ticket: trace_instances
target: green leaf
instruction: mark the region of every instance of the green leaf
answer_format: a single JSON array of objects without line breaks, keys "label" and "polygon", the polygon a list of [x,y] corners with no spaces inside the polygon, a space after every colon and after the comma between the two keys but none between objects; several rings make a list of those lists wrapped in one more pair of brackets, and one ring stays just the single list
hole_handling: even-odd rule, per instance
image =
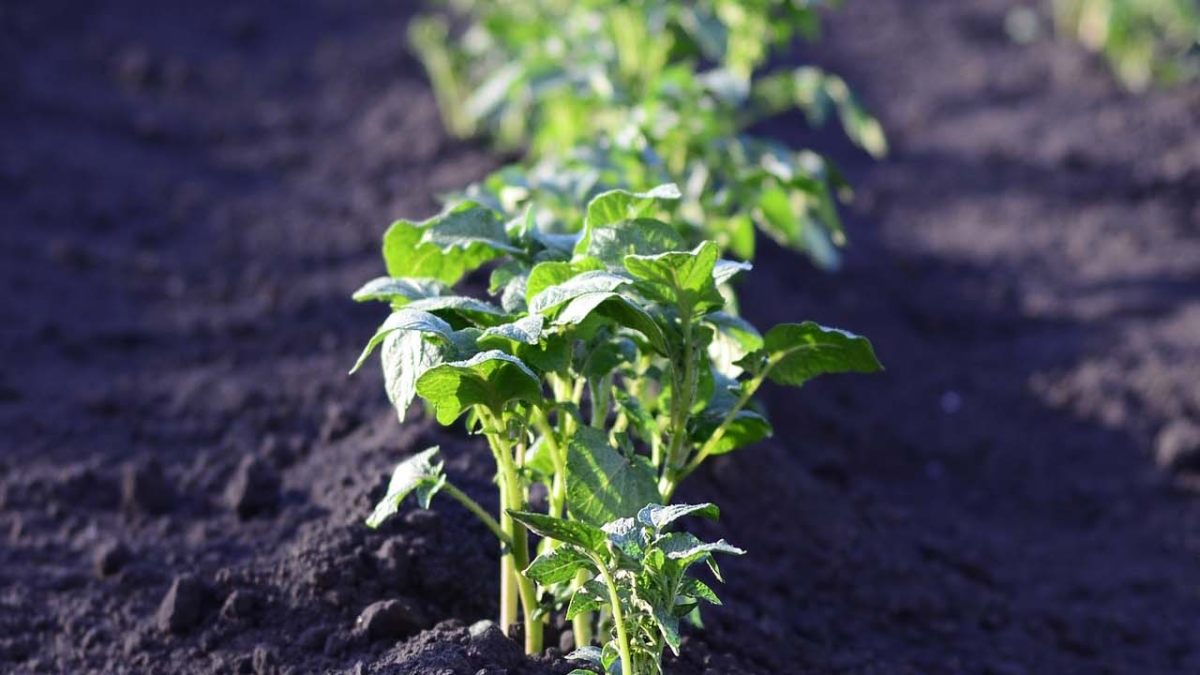
[{"label": "green leaf", "polygon": [[[708,441],[717,429],[730,414],[741,396],[741,386],[737,381],[724,375],[716,374],[714,392],[703,411],[694,418],[691,432],[693,439],[700,443]],[[750,408],[744,408],[735,415],[718,442],[710,450],[711,455],[724,454],[756,442],[770,436],[773,430],[769,421],[757,411]]]},{"label": "green leaf", "polygon": [[572,597],[567,610],[566,619],[570,620],[583,613],[597,610],[609,605],[610,601],[607,589],[599,579],[592,579],[579,588]]},{"label": "green leaf", "polygon": [[562,284],[583,273],[591,271],[600,271],[605,269],[604,264],[595,258],[587,257],[570,262],[554,261],[539,262],[530,271],[526,287],[526,301],[531,304],[535,296],[548,288]]},{"label": "green leaf", "polygon": [[440,296],[411,301],[404,309],[424,311],[437,315],[445,314],[458,315],[470,322],[486,326],[493,325],[505,318],[507,314],[504,310],[489,303],[468,297],[460,296]]},{"label": "green leaf", "polygon": [[666,643],[671,649],[674,654],[678,657],[680,644],[679,621],[677,617],[672,614],[669,608],[658,606],[653,606],[652,615],[655,622]]},{"label": "green leaf", "polygon": [[643,458],[636,458],[631,462],[610,446],[605,432],[589,427],[584,427],[577,430],[568,443],[567,503],[570,514],[575,518],[594,525],[600,526],[618,519],[635,516],[640,508],[649,503],[661,501],[653,470]]},{"label": "green leaf", "polygon": [[590,229],[576,246],[576,255],[586,255],[599,261],[610,269],[620,270],[627,255],[652,255],[682,249],[685,245],[683,238],[669,225],[660,221],[647,219],[624,220]]},{"label": "green leaf", "polygon": [[405,305],[412,301],[438,296],[450,290],[446,285],[435,279],[379,277],[365,284],[351,296],[357,302],[374,301],[382,301],[389,302],[397,307]]},{"label": "green leaf", "polygon": [[618,293],[588,293],[575,298],[559,313],[554,322],[558,326],[580,324],[595,312],[611,319],[620,325],[641,333],[655,350],[664,355],[668,354],[669,348],[662,330],[650,314],[633,300]]},{"label": "green leaf", "polygon": [[548,287],[529,298],[529,312],[534,313],[546,313],[578,297],[594,293],[610,293],[631,282],[628,277],[604,271],[589,271],[570,278],[562,283]]},{"label": "green leaf", "polygon": [[738,378],[742,373],[742,369],[737,363],[750,354],[762,348],[763,338],[754,326],[740,317],[724,312],[715,312],[705,317],[705,322],[715,328],[714,337],[708,348],[708,355],[718,373],[728,378]]},{"label": "green leaf", "polygon": [[643,442],[651,444],[658,435],[658,429],[653,416],[647,411],[640,400],[619,387],[614,387],[614,400],[626,414],[632,428]]},{"label": "green leaf", "polygon": [[493,344],[495,339],[501,339],[525,345],[539,345],[545,318],[539,314],[532,314],[516,321],[488,328],[483,332],[480,338],[480,343]]},{"label": "green leaf", "polygon": [[694,515],[715,521],[719,518],[720,511],[716,505],[711,503],[692,505],[682,504],[666,506],[658,504],[649,504],[640,510],[636,519],[643,524],[652,528],[657,532],[662,530],[680,518],[689,515]]},{"label": "green leaf", "polygon": [[434,446],[409,458],[397,466],[392,475],[385,497],[378,503],[366,522],[367,526],[373,529],[378,527],[388,518],[398,512],[400,504],[407,495],[417,490],[421,508],[428,508],[433,495],[445,484],[445,477],[442,471],[444,465],[440,462],[434,464],[431,460],[439,452],[439,447]]},{"label": "green leaf", "polygon": [[745,551],[729,544],[723,539],[713,543],[705,543],[689,533],[670,533],[661,537],[657,542],[657,546],[666,556],[670,560],[676,561],[683,570],[696,562],[710,557],[714,553],[723,553],[735,555],[743,555]]},{"label": "green leaf", "polygon": [[747,272],[753,269],[753,266],[747,262],[720,259],[716,261],[712,274],[715,283],[718,285],[725,283],[741,272]]},{"label": "green leaf", "polygon": [[606,539],[605,533],[598,527],[576,520],[568,520],[538,513],[509,510],[508,514],[536,534],[562,542],[576,545],[590,552],[603,552]]},{"label": "green leaf", "polygon": [[586,213],[586,226],[592,229],[615,222],[640,218],[645,215],[661,200],[678,200],[682,196],[678,187],[674,184],[663,184],[644,193],[635,193],[624,190],[612,190],[598,195],[588,203]]},{"label": "green leaf", "polygon": [[681,582],[680,590],[683,594],[718,606],[722,605],[722,603],[717,595],[711,588],[701,581],[693,577],[685,577]]},{"label": "green leaf", "polygon": [[418,331],[397,331],[391,333],[384,339],[381,355],[381,361],[385,382],[385,390],[390,401],[396,410],[400,423],[404,422],[408,410],[417,394],[417,380],[428,370],[444,361],[443,350]]},{"label": "green leaf", "polygon": [[520,251],[509,243],[503,222],[497,213],[467,201],[449,212],[419,223],[403,220],[395,222],[384,235],[383,252],[389,275],[396,277],[419,277],[432,278],[452,286],[467,272],[504,253],[515,253]]},{"label": "green leaf", "polygon": [[647,296],[664,303],[673,303],[691,313],[696,307],[700,311],[723,305],[724,301],[716,288],[713,275],[719,252],[715,242],[706,241],[689,252],[668,252],[655,255],[630,255],[625,257],[624,263],[629,273],[641,281],[638,286]]},{"label": "green leaf", "polygon": [[769,330],[764,339],[764,350],[771,368],[767,376],[772,381],[783,385],[799,386],[818,375],[849,372],[872,373],[882,370],[869,341],[865,338],[843,330],[825,327],[813,322],[805,322],[801,324],[780,324]]},{"label": "green leaf", "polygon": [[439,317],[429,313],[405,308],[393,312],[377,330],[375,334],[368,343],[350,372],[351,375],[359,369],[374,350],[389,334],[399,331],[414,331],[433,335],[448,343],[453,341],[453,327]]},{"label": "green leaf", "polygon": [[537,583],[546,586],[553,584],[562,583],[572,580],[580,570],[595,572],[595,565],[589,557],[572,546],[561,546],[537,557],[524,571],[525,575]]},{"label": "green leaf", "polygon": [[620,518],[604,525],[602,529],[616,548],[631,558],[640,559],[648,542],[643,529],[634,518]]},{"label": "green leaf", "polygon": [[435,407],[438,421],[442,424],[449,425],[469,408],[481,404],[496,414],[501,414],[506,403],[513,400],[537,401],[541,400],[541,388],[539,379],[520,359],[496,350],[489,350],[478,354],[468,360],[440,364],[426,371],[417,382],[417,393]]},{"label": "green leaf", "polygon": [[[602,651],[600,647],[589,645],[577,648],[565,657],[566,659],[584,661],[597,665],[601,665],[601,657]],[[595,675],[590,671],[575,671],[585,673],[588,675]]]}]

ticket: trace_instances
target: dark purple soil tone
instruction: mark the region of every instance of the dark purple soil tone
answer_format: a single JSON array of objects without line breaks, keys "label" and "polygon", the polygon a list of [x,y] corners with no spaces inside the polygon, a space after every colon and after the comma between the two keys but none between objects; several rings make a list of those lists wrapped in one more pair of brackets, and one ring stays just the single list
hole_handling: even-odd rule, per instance
[{"label": "dark purple soil tone", "polygon": [[[0,6],[0,392],[0,673],[564,673],[571,667],[554,657],[529,661],[493,631],[467,627],[494,614],[495,552],[484,530],[448,501],[371,533],[360,523],[397,459],[439,442],[459,484],[490,502],[487,452],[477,443],[419,422],[398,427],[374,371],[348,379],[344,373],[379,319],[379,307],[354,307],[348,293],[380,270],[377,241],[390,218],[431,214],[435,195],[479,177],[498,160],[479,148],[445,139],[419,68],[402,50],[408,3],[357,0],[302,3],[25,3]],[[827,133],[812,139],[789,119],[763,129],[834,153],[859,185],[845,270],[828,276],[767,245],[744,292],[748,314],[760,323],[805,317],[870,335],[889,372],[873,378],[834,378],[768,396],[779,431],[774,441],[711,464],[680,496],[722,503],[720,533],[752,552],[726,564],[725,607],[712,611],[672,673],[1200,673],[1200,507],[1188,472],[1200,458],[1200,87],[1133,97],[1120,93],[1099,63],[1066,44],[1011,45],[1002,31],[1005,1],[852,0],[832,20],[815,58],[846,75],[884,120],[895,149],[888,162],[872,166]]]}]

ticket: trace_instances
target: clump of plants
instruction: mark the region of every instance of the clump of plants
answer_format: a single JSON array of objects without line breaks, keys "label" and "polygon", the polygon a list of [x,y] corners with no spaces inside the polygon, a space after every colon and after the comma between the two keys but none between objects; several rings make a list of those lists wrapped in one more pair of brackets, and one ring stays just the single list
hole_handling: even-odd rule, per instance
[{"label": "clump of plants", "polygon": [[1053,5],[1056,25],[1060,32],[1076,38],[1092,51],[1103,54],[1122,83],[1129,89],[1142,90],[1153,84],[1172,84],[1195,77],[1200,71],[1200,6],[1193,0],[1055,0]]},{"label": "clump of plants", "polygon": [[464,195],[515,217],[534,196],[565,217],[559,223],[578,224],[587,200],[613,188],[641,191],[670,181],[683,187],[673,219],[685,225],[694,245],[707,238],[744,260],[753,258],[756,228],[786,246],[808,253],[822,267],[836,268],[844,238],[837,212],[838,199],[849,197],[849,189],[826,159],[747,133],[760,120],[798,107],[814,125],[836,116],[851,139],[873,155],[883,155],[887,146],[880,124],[865,111],[841,78],[813,67],[759,74],[771,54],[799,35],[814,39],[823,2],[705,0],[687,3],[662,0],[567,2],[563,0],[534,0],[518,3],[475,1],[453,3],[466,27],[454,33],[440,16],[415,20],[409,37],[432,79],[448,129],[461,136],[486,136],[504,148],[527,148],[529,161],[501,170]]},{"label": "clump of plants", "polygon": [[[403,422],[417,398],[442,425],[464,420],[468,430],[485,437],[495,462],[499,508],[487,509],[450,483],[433,447],[397,466],[385,495],[367,521],[373,527],[385,521],[414,492],[423,508],[440,492],[460,502],[495,534],[501,550],[500,626],[523,620],[526,650],[541,651],[544,617],[558,610],[572,615],[577,645],[587,647],[599,628],[607,633],[597,659],[612,672],[655,673],[664,646],[678,647],[678,620],[691,616],[697,601],[715,601],[707,586],[687,574],[693,565],[719,552],[741,553],[724,543],[706,544],[666,528],[684,513],[716,517],[715,507],[667,507],[680,483],[711,457],[732,452],[769,436],[772,426],[753,396],[765,381],[797,387],[824,373],[874,372],[881,368],[867,339],[810,322],[778,325],[763,333],[734,312],[732,281],[751,270],[750,264],[724,259],[712,240],[692,245],[673,224],[660,219],[681,196],[669,183],[644,193],[612,190],[587,201],[581,222],[543,225],[532,209],[512,220],[478,202],[463,201],[426,222],[396,221],[384,235],[383,254],[388,274],[361,287],[354,299],[390,304],[391,312],[364,349],[355,371],[378,349],[388,395]],[[469,295],[465,290],[486,271],[488,294]],[[534,550],[530,530],[543,537]]]}]

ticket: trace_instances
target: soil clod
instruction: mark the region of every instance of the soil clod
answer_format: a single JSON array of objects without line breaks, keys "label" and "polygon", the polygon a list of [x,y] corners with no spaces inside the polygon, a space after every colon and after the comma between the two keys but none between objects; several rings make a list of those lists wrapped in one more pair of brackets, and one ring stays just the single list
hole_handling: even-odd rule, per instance
[{"label": "soil clod", "polygon": [[238,467],[226,490],[226,499],[228,504],[241,518],[246,519],[274,512],[280,500],[281,480],[277,471],[264,461],[256,457],[246,457]]},{"label": "soil clod", "polygon": [[127,466],[122,477],[122,505],[128,512],[139,512],[151,515],[161,515],[171,510],[176,497],[160,463],[155,458],[142,463]]},{"label": "soil clod", "polygon": [[374,603],[363,610],[356,622],[356,627],[372,640],[393,639],[400,639],[416,633],[430,625],[428,619],[416,605],[407,599],[393,599]]},{"label": "soil clod", "polygon": [[93,560],[96,574],[102,578],[109,577],[118,573],[132,558],[132,553],[124,543],[118,540],[106,540],[96,548]]},{"label": "soil clod", "polygon": [[193,575],[183,575],[175,579],[159,607],[156,618],[159,629],[164,633],[183,634],[200,623],[206,612],[209,601],[210,592],[206,585]]}]

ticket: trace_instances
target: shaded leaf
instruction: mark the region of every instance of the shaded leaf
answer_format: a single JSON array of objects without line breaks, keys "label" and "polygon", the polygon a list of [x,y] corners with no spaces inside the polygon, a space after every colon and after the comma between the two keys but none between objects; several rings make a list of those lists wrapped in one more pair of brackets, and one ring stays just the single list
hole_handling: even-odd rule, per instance
[{"label": "shaded leaf", "polygon": [[665,355],[669,352],[667,341],[660,327],[650,314],[633,300],[618,293],[588,293],[575,298],[558,314],[554,321],[555,325],[573,325],[581,323],[595,312],[611,319],[620,325],[641,333],[655,350]]},{"label": "shaded leaf", "polygon": [[572,597],[566,613],[566,619],[570,620],[583,613],[597,610],[609,605],[610,600],[607,589],[601,581],[596,578],[587,582],[576,591]]},{"label": "shaded leaf", "polygon": [[717,595],[711,588],[701,581],[693,577],[686,577],[682,580],[680,588],[681,592],[693,598],[699,599],[714,605],[722,605],[722,603]]},{"label": "shaded leaf", "polygon": [[561,546],[537,557],[525,570],[525,575],[537,583],[546,586],[553,584],[562,583],[572,580],[580,570],[595,571],[594,563],[584,554],[572,546]]},{"label": "shaded leaf", "polygon": [[654,472],[644,458],[635,457],[632,462],[610,446],[605,432],[589,427],[584,427],[577,430],[568,442],[567,465],[567,507],[573,517],[598,526],[623,518],[635,516],[644,505],[661,500]]}]

